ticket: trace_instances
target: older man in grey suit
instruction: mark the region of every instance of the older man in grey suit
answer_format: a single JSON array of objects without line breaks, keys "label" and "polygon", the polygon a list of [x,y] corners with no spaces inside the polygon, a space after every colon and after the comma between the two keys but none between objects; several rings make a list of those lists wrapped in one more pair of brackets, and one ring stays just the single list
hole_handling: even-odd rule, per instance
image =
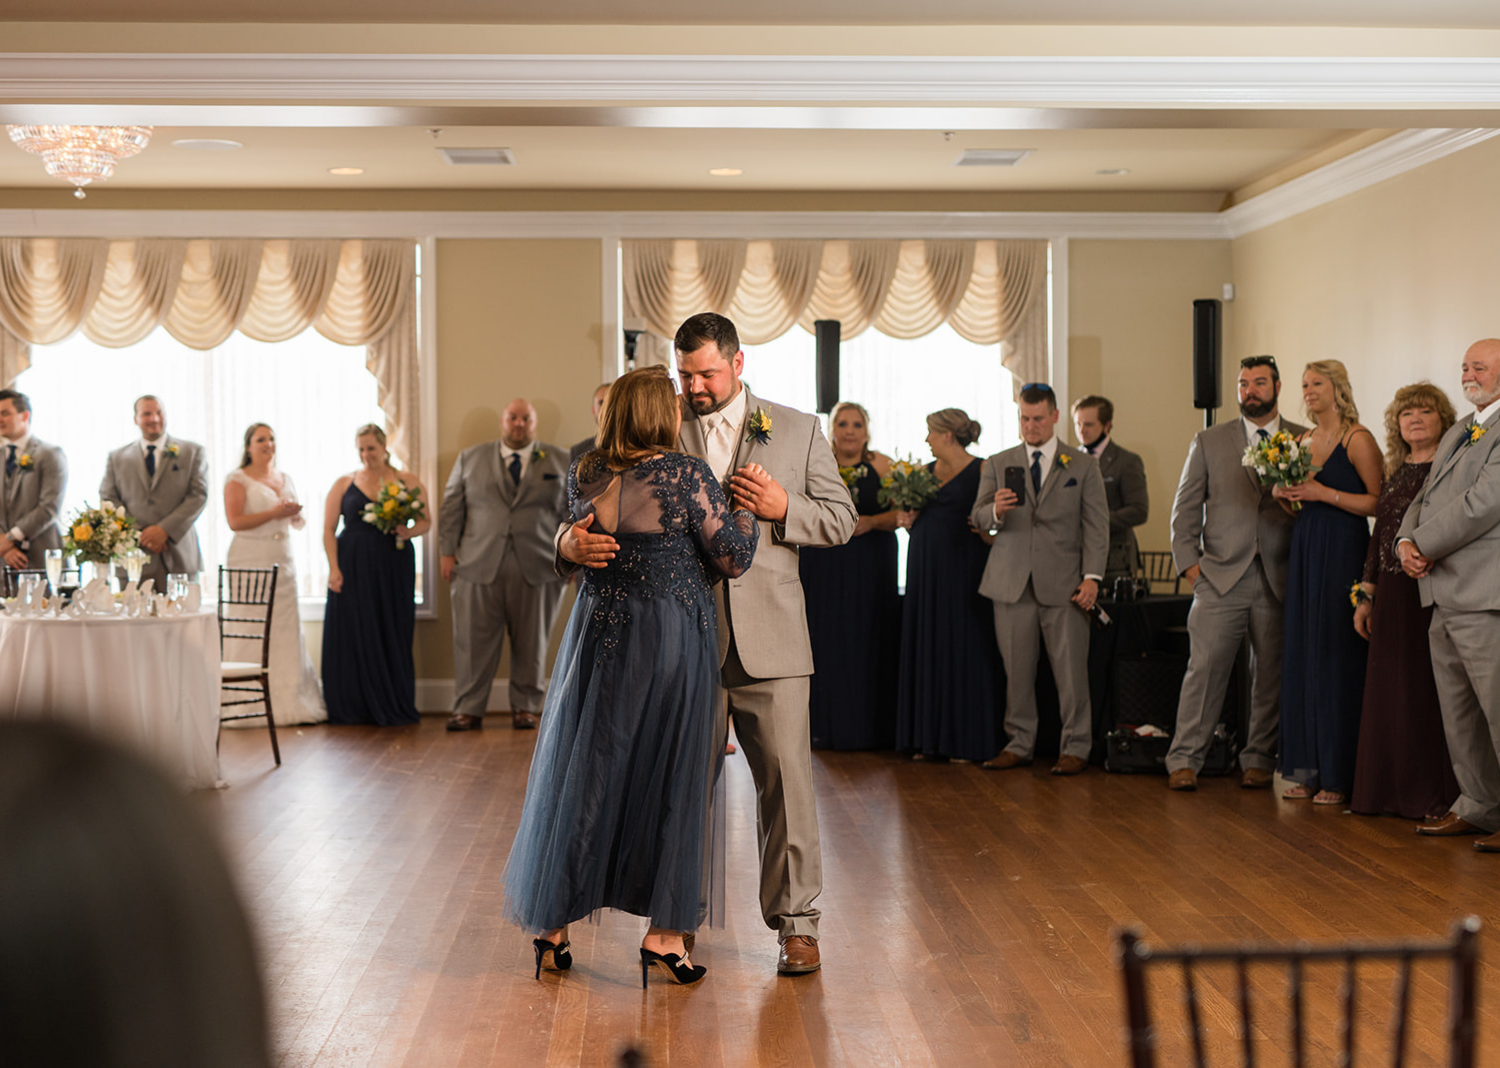
[{"label": "older man in grey suit", "polygon": [[164,591],[168,573],[194,574],[202,570],[201,552],[195,524],[207,501],[207,460],[202,445],[167,435],[164,409],[158,397],[146,394],[135,401],[134,420],[143,437],[108,454],[99,492],[101,498],[121,506],[140,526],[139,544],[152,557],[142,571],[142,580],[153,578],[157,592]]},{"label": "older man in grey suit", "polygon": [[[812,904],[822,889],[821,857],[812,777],[807,695],[813,664],[798,566],[798,548],[841,545],[851,537],[858,518],[817,417],[756,398],[740,381],[745,359],[732,321],[713,313],[701,313],[681,324],[674,343],[683,397],[683,422],[678,447],[705,460],[728,484],[734,505],[752,510],[761,523],[760,547],[751,570],[716,587],[723,684],[739,741],[757,787],[761,909],[766,925],[779,934],[778,972],[799,975],[819,969],[821,963],[817,940],[820,911]],[[617,547],[610,537],[585,533],[584,524],[559,531],[558,552],[566,562],[603,567]]]},{"label": "older man in grey suit", "polygon": [[563,592],[563,583],[553,568],[553,537],[566,511],[567,454],[560,448],[536,442],[536,410],[520,397],[506,407],[502,421],[502,439],[465,449],[452,468],[439,512],[440,567],[443,578],[449,582],[454,625],[455,695],[448,731],[480,729],[506,634],[511,642],[509,697],[513,728],[532,729],[543,704],[546,651]]},{"label": "older man in grey suit", "polygon": [[1252,694],[1248,735],[1240,755],[1243,788],[1267,788],[1273,782],[1278,731],[1283,604],[1293,520],[1243,460],[1245,447],[1284,430],[1298,437],[1306,428],[1281,420],[1277,404],[1281,385],[1274,357],[1256,356],[1242,360],[1237,384],[1241,418],[1200,431],[1191,442],[1174,502],[1171,524],[1173,557],[1177,571],[1193,584],[1194,602],[1189,614],[1190,657],[1179,700],[1175,734],[1165,761],[1170,790],[1193,791],[1223,707],[1233,663],[1247,632],[1252,651]]},{"label": "older man in grey suit", "polygon": [[[1087,612],[1096,604],[1109,546],[1109,512],[1098,462],[1087,454],[1063,445],[1054,434],[1059,415],[1054,391],[1043,383],[1024,386],[1019,399],[1022,444],[986,459],[972,516],[975,527],[996,531],[978,592],[993,601],[996,637],[1008,677],[1004,726],[1009,740],[1000,754],[981,765],[988,770],[1002,770],[1031,764],[1037,729],[1035,676],[1040,644],[1045,644],[1058,690],[1062,729],[1059,757],[1051,772],[1060,776],[1084,772],[1091,747],[1091,706],[1087,675],[1089,632]],[[1021,493],[1006,473],[1019,474]]]},{"label": "older man in grey suit", "polygon": [[9,569],[42,569],[45,565],[45,550],[62,548],[60,511],[67,484],[68,468],[63,450],[31,435],[31,405],[27,395],[10,389],[0,391],[0,446],[3,450],[3,476],[0,480],[0,558]]},{"label": "older man in grey suit", "polygon": [[1441,836],[1488,833],[1473,845],[1481,852],[1500,852],[1500,790],[1500,576],[1500,393],[1500,339],[1484,339],[1473,344],[1463,357],[1462,390],[1477,412],[1453,426],[1440,442],[1426,484],[1407,512],[1397,536],[1397,549],[1405,572],[1417,579],[1422,603],[1433,606],[1429,640],[1445,735],[1461,794],[1445,816],[1418,824],[1419,834]]}]

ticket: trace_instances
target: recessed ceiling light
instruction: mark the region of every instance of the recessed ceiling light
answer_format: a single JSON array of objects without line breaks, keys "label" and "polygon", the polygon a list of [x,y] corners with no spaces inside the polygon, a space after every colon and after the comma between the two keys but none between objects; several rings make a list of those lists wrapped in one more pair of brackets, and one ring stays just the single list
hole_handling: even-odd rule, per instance
[{"label": "recessed ceiling light", "polygon": [[970,166],[1007,167],[1017,165],[1031,154],[1033,150],[1027,149],[965,149],[952,165],[965,167]]},{"label": "recessed ceiling light", "polygon": [[191,150],[209,152],[230,151],[242,148],[243,144],[235,140],[216,138],[183,138],[170,143],[175,147]]},{"label": "recessed ceiling light", "polygon": [[357,167],[342,166],[327,169],[329,174],[339,176],[352,176],[364,174],[364,168]]},{"label": "recessed ceiling light", "polygon": [[516,166],[516,159],[512,149],[501,147],[440,147],[436,150],[443,156],[448,164],[459,166]]},{"label": "recessed ceiling light", "polygon": [[721,167],[709,169],[708,173],[713,176],[738,176],[743,174],[743,170],[739,168]]},{"label": "recessed ceiling light", "polygon": [[1096,170],[1096,174],[1102,176],[1121,176],[1130,174],[1130,170],[1125,168],[1109,168]]}]

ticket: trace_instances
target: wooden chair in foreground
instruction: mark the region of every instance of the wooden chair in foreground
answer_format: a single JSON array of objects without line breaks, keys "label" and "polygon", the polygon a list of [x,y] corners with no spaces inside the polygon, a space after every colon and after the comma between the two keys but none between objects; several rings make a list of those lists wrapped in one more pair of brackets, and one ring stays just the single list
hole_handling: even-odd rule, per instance
[{"label": "wooden chair in foreground", "polygon": [[1337,1064],[1353,1065],[1355,1052],[1356,966],[1359,962],[1395,961],[1396,971],[1391,1023],[1389,1063],[1398,1067],[1406,1063],[1412,962],[1436,958],[1450,961],[1450,982],[1445,1030],[1448,1048],[1445,1063],[1452,1068],[1472,1068],[1475,1062],[1475,995],[1478,917],[1470,916],[1454,922],[1448,941],[1377,944],[1258,946],[1207,948],[1188,946],[1170,950],[1153,950],[1130,929],[1116,932],[1116,951],[1124,985],[1131,1068],[1154,1068],[1157,1042],[1147,995],[1146,976],[1147,966],[1174,963],[1179,965],[1183,1006],[1195,1066],[1205,1066],[1203,1015],[1197,988],[1198,970],[1203,964],[1231,965],[1237,981],[1238,1041],[1246,1068],[1256,1063],[1253,1035],[1255,1029],[1247,973],[1253,963],[1285,963],[1292,1065],[1304,1065],[1304,965],[1310,962],[1343,962],[1343,979],[1337,995],[1342,1010],[1337,1031],[1343,1048]]},{"label": "wooden chair in foreground", "polygon": [[1162,592],[1157,587],[1170,583],[1172,594],[1180,594],[1182,579],[1177,575],[1171,551],[1146,551],[1139,551],[1141,572],[1149,584],[1151,593]]},{"label": "wooden chair in foreground", "polygon": [[[271,700],[269,663],[271,622],[273,614],[278,566],[266,568],[229,568],[219,566],[217,610],[221,642],[221,708],[261,704],[263,711],[220,714],[220,722],[266,717],[274,759],[278,767],[281,763]],[[258,643],[260,662],[224,660],[225,639],[237,639]],[[230,694],[249,694],[244,697],[231,697]],[[264,607],[263,615],[253,609]]]}]

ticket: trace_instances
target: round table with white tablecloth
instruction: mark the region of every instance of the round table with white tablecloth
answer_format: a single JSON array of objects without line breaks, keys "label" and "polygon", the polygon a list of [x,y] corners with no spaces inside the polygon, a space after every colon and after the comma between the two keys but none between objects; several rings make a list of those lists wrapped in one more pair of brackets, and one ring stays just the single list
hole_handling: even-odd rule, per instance
[{"label": "round table with white tablecloth", "polygon": [[217,738],[219,709],[219,630],[214,611],[202,611],[152,619],[98,616],[51,618],[0,616],[0,719],[35,717],[65,721],[131,748],[189,787],[210,789],[218,784]]}]

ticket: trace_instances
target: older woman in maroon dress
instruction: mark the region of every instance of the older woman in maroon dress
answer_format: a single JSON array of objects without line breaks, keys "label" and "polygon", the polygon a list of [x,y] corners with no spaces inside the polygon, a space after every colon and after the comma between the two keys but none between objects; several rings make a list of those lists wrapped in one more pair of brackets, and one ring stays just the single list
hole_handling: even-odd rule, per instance
[{"label": "older woman in maroon dress", "polygon": [[1446,813],[1459,792],[1447,749],[1432,670],[1427,632],[1433,609],[1422,606],[1416,581],[1402,571],[1393,542],[1407,508],[1420,492],[1439,442],[1457,417],[1444,391],[1426,382],[1402,388],[1386,411],[1386,480],[1376,506],[1375,521],[1354,618],[1355,629],[1370,642],[1351,805],[1353,812],[1370,815],[1390,814],[1415,819]]}]

